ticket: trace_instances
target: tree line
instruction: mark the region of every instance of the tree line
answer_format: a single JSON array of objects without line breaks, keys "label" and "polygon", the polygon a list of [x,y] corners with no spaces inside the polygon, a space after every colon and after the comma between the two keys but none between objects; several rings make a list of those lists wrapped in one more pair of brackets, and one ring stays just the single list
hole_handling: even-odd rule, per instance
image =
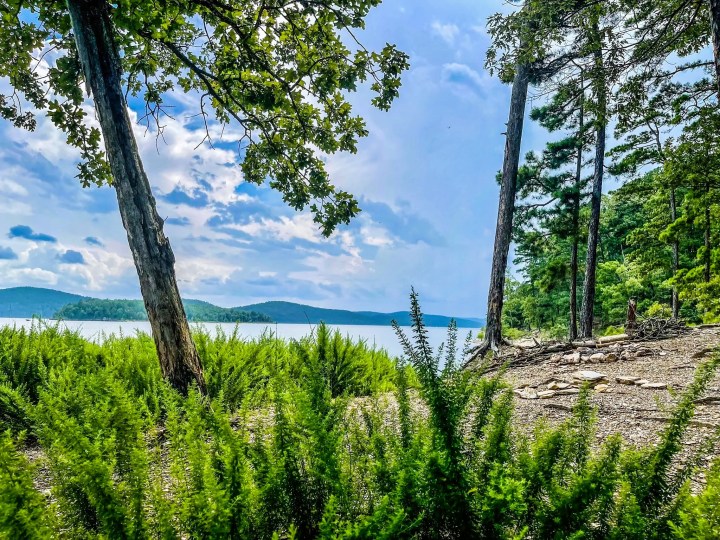
[{"label": "tree line", "polygon": [[[481,355],[503,343],[502,323],[522,328],[551,328],[570,339],[591,337],[598,327],[619,323],[628,297],[637,297],[645,314],[665,314],[697,321],[717,320],[717,221],[718,97],[720,90],[720,9],[716,0],[641,0],[543,1],[529,0],[515,3],[513,12],[490,17],[489,26],[492,41],[486,66],[512,85],[504,165],[499,177],[501,187],[485,339],[474,354]],[[530,117],[557,138],[521,161],[520,147],[529,91],[542,98],[542,104],[528,112]],[[513,241],[522,281],[507,279],[509,250]],[[608,174],[624,183],[615,193],[603,195]]]}]

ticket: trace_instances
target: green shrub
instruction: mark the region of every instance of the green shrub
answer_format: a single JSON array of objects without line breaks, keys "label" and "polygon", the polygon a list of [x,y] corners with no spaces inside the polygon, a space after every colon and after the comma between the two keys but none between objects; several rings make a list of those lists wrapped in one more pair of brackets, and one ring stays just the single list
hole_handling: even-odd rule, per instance
[{"label": "green shrub", "polygon": [[[0,538],[295,538],[359,539],[572,538],[717,538],[720,500],[720,464],[713,469],[702,492],[692,495],[687,486],[715,439],[709,439],[687,460],[678,457],[698,397],[704,392],[719,366],[717,357],[702,365],[677,404],[657,446],[637,449],[625,448],[618,437],[611,437],[595,449],[595,412],[587,389],[581,392],[567,421],[554,428],[539,424],[531,437],[513,428],[513,396],[501,370],[490,376],[459,369],[471,343],[458,346],[457,327],[451,323],[445,345],[431,349],[416,294],[411,295],[413,323],[411,336],[396,328],[406,354],[397,360],[321,326],[312,337],[286,343],[269,333],[255,340],[241,340],[237,334],[194,334],[208,381],[208,395],[179,395],[162,380],[151,337],[112,337],[97,345],[57,328],[0,329],[0,420],[3,424],[0,453]],[[54,504],[49,504],[33,483],[37,470],[21,453],[29,446],[39,453]]]},{"label": "green shrub", "polygon": [[17,451],[10,433],[0,433],[0,538],[27,540],[50,537],[51,531],[50,512],[47,511],[47,502],[41,494],[35,490],[33,483],[34,467]]},{"label": "green shrub", "polygon": [[706,476],[707,483],[704,490],[696,496],[692,496],[685,492],[682,507],[678,510],[676,519],[670,525],[677,539],[696,540],[708,540],[720,538],[720,461],[716,461],[714,465],[708,472]]}]

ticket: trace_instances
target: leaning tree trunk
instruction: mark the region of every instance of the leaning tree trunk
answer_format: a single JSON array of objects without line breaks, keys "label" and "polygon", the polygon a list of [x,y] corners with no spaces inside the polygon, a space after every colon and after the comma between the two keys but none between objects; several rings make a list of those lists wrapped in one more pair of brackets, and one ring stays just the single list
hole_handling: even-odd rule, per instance
[{"label": "leaning tree trunk", "polygon": [[604,67],[599,30],[595,21],[592,30],[597,40],[594,56],[595,69],[593,75],[597,98],[596,125],[596,147],[595,162],[591,200],[591,212],[589,226],[583,295],[580,326],[581,338],[592,338],[596,287],[597,251],[600,219],[606,138],[607,114],[607,94]]},{"label": "leaning tree trunk", "polygon": [[67,0],[75,41],[86,79],[94,100],[117,195],[120,212],[139,277],[141,291],[151,326],[163,374],[175,388],[184,393],[193,381],[204,391],[205,385],[200,360],[192,339],[177,285],[174,268],[174,256],[168,239],[163,232],[163,222],[157,213],[153,194],[139,155],[121,84],[122,76],[121,65],[109,12],[109,4],[104,0]]},{"label": "leaning tree trunk", "polygon": [[485,340],[474,356],[484,354],[488,349],[497,350],[502,342],[501,318],[502,314],[505,276],[511,239],[517,187],[517,181],[524,117],[529,83],[530,65],[520,64],[517,68],[513,83],[507,129],[495,239],[488,300]]}]

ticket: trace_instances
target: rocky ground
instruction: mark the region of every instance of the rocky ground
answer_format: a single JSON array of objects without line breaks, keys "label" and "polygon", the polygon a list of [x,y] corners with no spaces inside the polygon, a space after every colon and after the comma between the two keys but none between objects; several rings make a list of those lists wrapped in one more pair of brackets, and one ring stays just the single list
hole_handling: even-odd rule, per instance
[{"label": "rocky ground", "polygon": [[[578,387],[587,379],[594,387],[592,401],[598,409],[597,434],[598,443],[614,433],[619,433],[628,444],[642,445],[655,443],[682,391],[691,383],[696,367],[720,346],[720,328],[695,328],[683,336],[669,339],[636,343],[628,342],[547,355],[537,363],[509,368],[505,377],[516,390],[515,417],[517,427],[531,429],[539,419],[545,419],[550,423],[558,423],[568,417],[570,408],[577,399]],[[683,454],[690,455],[707,437],[720,432],[720,374],[711,383],[702,403],[698,403],[695,417],[685,441]],[[717,448],[713,456],[708,456],[706,463],[720,454]]]}]

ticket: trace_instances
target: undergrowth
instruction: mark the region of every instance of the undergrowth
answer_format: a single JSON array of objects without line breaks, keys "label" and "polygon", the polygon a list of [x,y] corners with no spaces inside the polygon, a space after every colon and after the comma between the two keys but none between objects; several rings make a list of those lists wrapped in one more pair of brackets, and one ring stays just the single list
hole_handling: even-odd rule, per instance
[{"label": "undergrowth", "polygon": [[162,381],[151,337],[113,337],[100,344],[87,342],[74,333],[47,326],[0,331],[0,538],[60,538],[455,539],[573,539],[720,538],[720,463],[707,472],[705,489],[692,495],[687,484],[715,440],[710,438],[691,459],[680,460],[679,452],[698,397],[706,390],[719,364],[717,357],[700,366],[693,382],[679,400],[657,446],[629,449],[615,436],[593,448],[595,413],[588,388],[581,392],[568,420],[555,428],[539,424],[530,438],[514,431],[512,393],[499,372],[491,377],[458,368],[469,343],[459,349],[456,326],[450,325],[447,342],[437,351],[430,347],[416,295],[412,293],[413,326],[411,336],[396,328],[406,354],[399,361],[319,325],[313,337],[288,343],[268,334],[250,342],[233,335],[195,335],[207,380],[208,396],[192,391],[184,398]]}]

